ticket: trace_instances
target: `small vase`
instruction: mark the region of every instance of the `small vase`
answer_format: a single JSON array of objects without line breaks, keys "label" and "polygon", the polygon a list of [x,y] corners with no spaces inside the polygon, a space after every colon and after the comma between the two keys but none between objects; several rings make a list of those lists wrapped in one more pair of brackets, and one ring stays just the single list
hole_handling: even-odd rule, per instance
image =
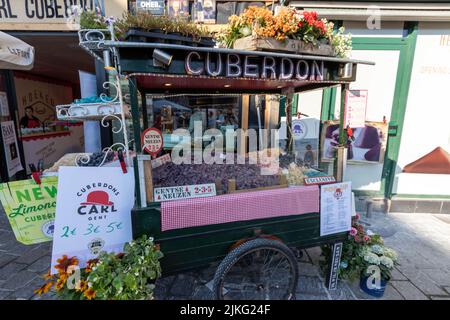
[{"label": "small vase", "polygon": [[379,287],[375,286],[374,288],[370,288],[367,286],[368,278],[367,276],[361,276],[360,281],[360,286],[361,290],[370,295],[374,297],[380,298],[384,295],[385,289],[388,282],[388,280],[382,279],[380,281],[380,285]]}]

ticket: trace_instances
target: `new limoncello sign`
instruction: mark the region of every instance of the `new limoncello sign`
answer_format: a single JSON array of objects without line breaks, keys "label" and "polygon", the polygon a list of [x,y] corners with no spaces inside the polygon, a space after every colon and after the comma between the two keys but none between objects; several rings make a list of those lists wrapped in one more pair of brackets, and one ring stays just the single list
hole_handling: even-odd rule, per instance
[{"label": "new limoncello sign", "polygon": [[48,241],[52,240],[54,228],[54,222],[56,205],[57,185],[57,177],[46,177],[41,179],[41,185],[37,185],[32,179],[12,182],[0,184],[0,200],[16,237],[19,242],[29,245]]}]

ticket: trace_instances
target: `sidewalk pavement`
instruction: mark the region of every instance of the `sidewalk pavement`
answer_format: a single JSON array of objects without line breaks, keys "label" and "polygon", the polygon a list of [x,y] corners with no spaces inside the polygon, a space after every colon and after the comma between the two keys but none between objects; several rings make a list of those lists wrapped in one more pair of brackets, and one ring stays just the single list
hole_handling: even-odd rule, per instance
[{"label": "sidewalk pavement", "polygon": [[[393,278],[388,285],[383,300],[450,300],[450,215],[441,215],[410,213],[373,213],[373,217],[369,219],[363,217],[362,221],[368,228],[384,237],[386,244],[398,251],[400,265],[393,271]],[[22,245],[16,241],[2,208],[0,214],[0,299],[54,299],[50,293],[41,297],[34,294],[33,290],[41,286],[43,282],[42,276],[49,268],[51,253],[51,242],[29,246]],[[323,276],[319,273],[318,262],[321,249],[317,247],[304,250],[303,257],[299,259],[300,275],[296,297],[300,300],[345,300],[376,299],[367,295],[360,290],[358,282],[352,283],[339,281],[338,290],[330,291],[325,288]],[[157,299],[171,300],[186,299],[211,299],[211,292],[206,285],[214,276],[215,268],[212,266],[204,269],[162,278],[158,280],[155,295]]]}]

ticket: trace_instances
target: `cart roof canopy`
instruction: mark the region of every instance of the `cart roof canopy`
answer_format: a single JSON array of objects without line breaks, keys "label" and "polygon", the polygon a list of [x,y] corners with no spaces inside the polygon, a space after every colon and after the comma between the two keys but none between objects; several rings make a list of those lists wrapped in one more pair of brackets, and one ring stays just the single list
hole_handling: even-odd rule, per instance
[{"label": "cart roof canopy", "polygon": [[142,91],[152,93],[229,93],[282,94],[286,92],[297,92],[332,86],[343,83],[349,83],[356,80],[357,64],[363,64],[374,65],[372,62],[326,56],[293,54],[263,51],[253,51],[194,46],[164,43],[99,40],[92,41],[89,32],[80,31],[80,45],[101,61],[105,52],[114,51],[117,58],[116,62],[120,72],[136,79],[137,86]]}]

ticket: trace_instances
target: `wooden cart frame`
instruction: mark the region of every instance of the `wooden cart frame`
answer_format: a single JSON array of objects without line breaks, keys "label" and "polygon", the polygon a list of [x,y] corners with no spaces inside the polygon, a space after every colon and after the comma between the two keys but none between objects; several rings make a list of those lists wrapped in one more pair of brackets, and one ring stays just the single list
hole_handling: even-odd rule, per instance
[{"label": "wooden cart frame", "polygon": [[[106,68],[113,60],[116,71],[127,78],[129,83],[131,111],[133,121],[134,149],[138,154],[134,159],[134,166],[136,186],[136,204],[132,212],[133,238],[146,234],[151,235],[160,246],[164,256],[161,262],[163,273],[167,275],[205,266],[229,256],[239,245],[259,239],[281,242],[286,246],[300,249],[327,244],[332,244],[334,257],[331,262],[327,285],[330,290],[336,288],[337,274],[342,244],[348,233],[341,233],[324,237],[320,237],[320,215],[317,211],[306,214],[248,221],[244,221],[165,231],[161,232],[161,210],[160,203],[148,201],[152,196],[152,191],[146,190],[145,177],[149,178],[145,163],[151,158],[143,153],[141,142],[142,127],[140,122],[141,110],[145,109],[145,97],[146,93],[178,93],[183,94],[214,92],[220,93],[259,94],[280,94],[286,96],[286,106],[287,126],[291,126],[292,112],[290,108],[294,93],[340,85],[343,92],[355,78],[358,63],[373,64],[369,62],[332,57],[299,55],[293,54],[200,47],[163,43],[122,42],[103,39],[93,41],[84,38],[80,44],[97,58],[105,62]],[[264,78],[246,74],[233,76],[222,70],[219,60],[230,62],[230,55],[241,61],[247,61],[249,56],[256,61],[276,61],[276,70],[279,74],[292,62],[298,66],[299,62],[313,68],[321,68],[313,75],[298,74],[288,77],[284,71],[283,76]],[[340,138],[341,150],[335,163],[336,180],[342,182],[346,135],[341,122]],[[209,66],[218,72],[205,70],[205,59],[212,56],[217,60]],[[341,103],[341,119],[343,119],[344,99]],[[144,105],[142,109],[139,104],[139,94]]]}]

